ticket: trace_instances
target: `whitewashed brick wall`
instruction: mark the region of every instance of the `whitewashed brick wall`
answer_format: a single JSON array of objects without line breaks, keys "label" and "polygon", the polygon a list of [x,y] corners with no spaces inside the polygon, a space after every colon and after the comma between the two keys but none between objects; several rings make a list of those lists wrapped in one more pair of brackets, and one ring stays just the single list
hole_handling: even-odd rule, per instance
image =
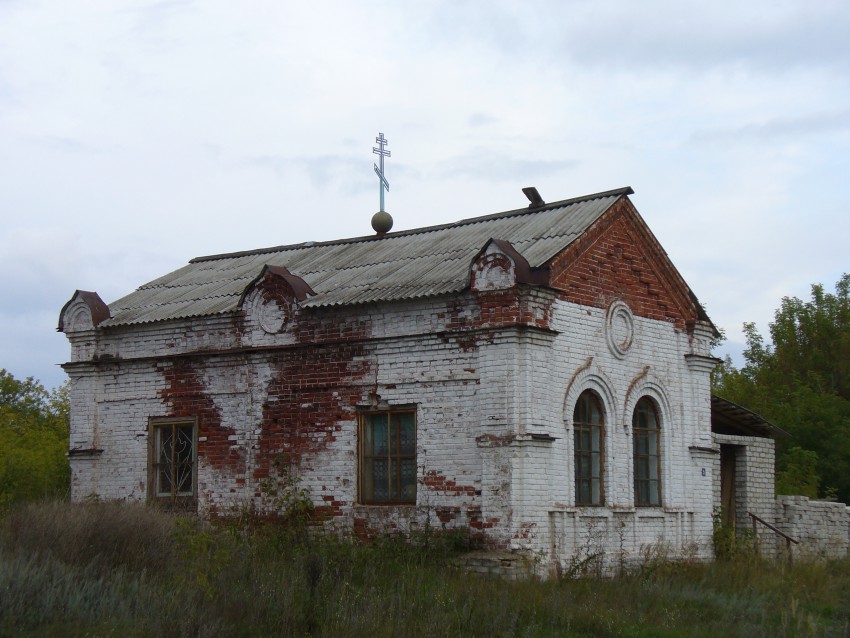
[{"label": "whitewashed brick wall", "polygon": [[[542,566],[566,566],[592,551],[609,563],[638,560],[654,547],[674,555],[710,556],[713,457],[703,451],[710,443],[709,365],[694,365],[685,355],[704,357],[708,350],[705,330],[691,337],[667,322],[634,317],[633,343],[625,354],[614,354],[606,340],[606,310],[556,300],[552,291],[530,290],[526,298],[541,318],[552,305],[551,330],[529,327],[477,328],[462,341],[449,329],[450,315],[470,299],[466,296],[322,311],[329,322],[363,330],[361,355],[349,363],[350,374],[338,382],[357,388],[358,406],[417,406],[417,461],[420,477],[416,506],[369,506],[357,504],[356,405],[346,406],[325,447],[303,455],[300,467],[301,484],[318,506],[333,503],[336,514],[328,525],[343,531],[363,526],[387,531],[466,527],[500,547],[527,550],[542,558]],[[239,331],[232,317],[220,317],[98,330],[94,341],[69,335],[74,351],[66,368],[72,381],[72,447],[104,450],[100,455],[72,457],[72,494],[77,501],[91,495],[109,499],[144,500],[147,496],[148,419],[172,413],[162,394],[169,386],[157,364],[163,360],[190,360],[202,373],[197,376],[227,432],[229,451],[243,469],[222,470],[201,456],[198,469],[199,511],[235,512],[247,506],[268,506],[253,472],[262,443],[261,422],[269,384],[275,376],[274,348],[309,346],[295,343],[291,332],[269,335],[248,321]],[[587,388],[599,392],[606,410],[605,507],[575,508],[571,414],[577,397]],[[662,434],[662,507],[634,507],[631,414],[640,396],[652,396],[660,408]],[[362,363],[369,373],[356,373]]]},{"label": "whitewashed brick wall", "polygon": [[[751,520],[747,513],[751,512],[764,519],[770,521],[774,510],[775,482],[775,441],[770,438],[750,436],[738,436],[719,434],[713,434],[712,438],[717,445],[727,444],[736,446],[736,523],[739,528],[750,528]],[[721,505],[720,494],[720,463],[715,466],[715,476],[714,509],[718,511]]]},{"label": "whitewashed brick wall", "polygon": [[[789,536],[800,542],[793,546],[792,551],[795,557],[812,558],[839,558],[846,557],[850,551],[850,507],[843,503],[813,500],[803,496],[780,496],[776,498],[775,511],[775,526]],[[775,538],[778,554],[785,552],[785,541],[780,538]]]},{"label": "whitewashed brick wall", "polygon": [[[707,559],[711,554],[712,468],[697,448],[710,443],[709,368],[693,370],[684,355],[705,353],[706,344],[697,340],[702,352],[695,351],[693,340],[666,322],[634,317],[634,339],[631,348],[620,358],[605,343],[605,310],[558,301],[552,328],[560,332],[543,368],[536,375],[537,382],[545,386],[550,397],[545,419],[535,426],[555,437],[548,460],[549,472],[548,489],[527,500],[516,523],[520,529],[527,520],[538,530],[536,549],[566,569],[593,555],[603,564],[640,562],[648,552],[660,551],[670,556],[693,555]],[[586,389],[594,389],[602,398],[606,413],[606,507],[575,507],[573,464],[572,414],[577,397]],[[651,396],[659,407],[662,433],[662,507],[638,507],[634,506],[631,422],[634,407],[640,397]]]}]

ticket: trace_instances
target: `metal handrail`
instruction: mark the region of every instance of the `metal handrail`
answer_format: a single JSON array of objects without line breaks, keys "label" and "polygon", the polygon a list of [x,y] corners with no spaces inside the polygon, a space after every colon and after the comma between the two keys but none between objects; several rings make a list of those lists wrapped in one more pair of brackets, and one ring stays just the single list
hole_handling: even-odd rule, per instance
[{"label": "metal handrail", "polygon": [[793,564],[793,559],[791,547],[791,543],[799,544],[799,540],[794,539],[772,525],[751,512],[746,512],[752,518],[752,527],[757,552],[759,540],[757,529],[757,522],[760,523],[772,531],[785,539],[789,565]]}]

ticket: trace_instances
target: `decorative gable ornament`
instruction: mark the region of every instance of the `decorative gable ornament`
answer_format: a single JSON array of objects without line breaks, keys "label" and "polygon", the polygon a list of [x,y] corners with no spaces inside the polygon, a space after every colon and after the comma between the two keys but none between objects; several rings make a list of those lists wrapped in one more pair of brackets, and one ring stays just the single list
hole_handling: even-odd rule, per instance
[{"label": "decorative gable ornament", "polygon": [[110,312],[107,305],[96,292],[76,290],[72,297],[65,305],[60,312],[58,331],[68,334],[85,331],[93,330],[101,323],[110,317]]},{"label": "decorative gable ornament", "polygon": [[614,356],[620,359],[624,358],[631,348],[634,342],[634,316],[626,303],[618,300],[612,303],[606,312],[605,327],[606,341],[610,350]]},{"label": "decorative gable ornament", "polygon": [[256,322],[267,334],[276,334],[283,332],[297,310],[299,303],[316,294],[310,286],[299,276],[292,274],[286,267],[265,265],[258,276],[247,285],[239,301],[239,306],[245,314],[246,320]]},{"label": "decorative gable ornament", "polygon": [[548,283],[548,268],[532,268],[526,258],[514,248],[509,241],[491,238],[473,259],[470,268],[470,288],[475,291],[480,292],[509,289],[518,284],[526,284],[543,285]]}]

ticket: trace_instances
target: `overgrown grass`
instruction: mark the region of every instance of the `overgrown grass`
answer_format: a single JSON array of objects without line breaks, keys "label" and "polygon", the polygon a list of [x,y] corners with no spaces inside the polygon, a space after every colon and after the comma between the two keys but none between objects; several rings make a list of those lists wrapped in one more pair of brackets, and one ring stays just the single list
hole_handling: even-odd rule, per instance
[{"label": "overgrown grass", "polygon": [[364,546],[333,538],[297,538],[278,528],[259,529],[250,534],[174,516],[138,505],[45,503],[13,509],[0,524],[0,634],[16,636],[382,636],[847,636],[850,605],[850,562],[802,563],[790,568],[744,556],[710,565],[654,562],[617,578],[512,582],[466,574],[449,566],[454,548],[440,541],[417,547],[387,538]]}]

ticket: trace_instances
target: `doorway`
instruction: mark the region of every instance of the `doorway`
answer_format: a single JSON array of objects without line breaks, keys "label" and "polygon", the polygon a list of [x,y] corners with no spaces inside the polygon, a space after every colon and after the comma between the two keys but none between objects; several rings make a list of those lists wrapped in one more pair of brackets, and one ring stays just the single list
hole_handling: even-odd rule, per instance
[{"label": "doorway", "polygon": [[737,467],[737,456],[740,446],[720,444],[720,471],[721,493],[721,524],[735,529],[737,521],[736,475]]}]

